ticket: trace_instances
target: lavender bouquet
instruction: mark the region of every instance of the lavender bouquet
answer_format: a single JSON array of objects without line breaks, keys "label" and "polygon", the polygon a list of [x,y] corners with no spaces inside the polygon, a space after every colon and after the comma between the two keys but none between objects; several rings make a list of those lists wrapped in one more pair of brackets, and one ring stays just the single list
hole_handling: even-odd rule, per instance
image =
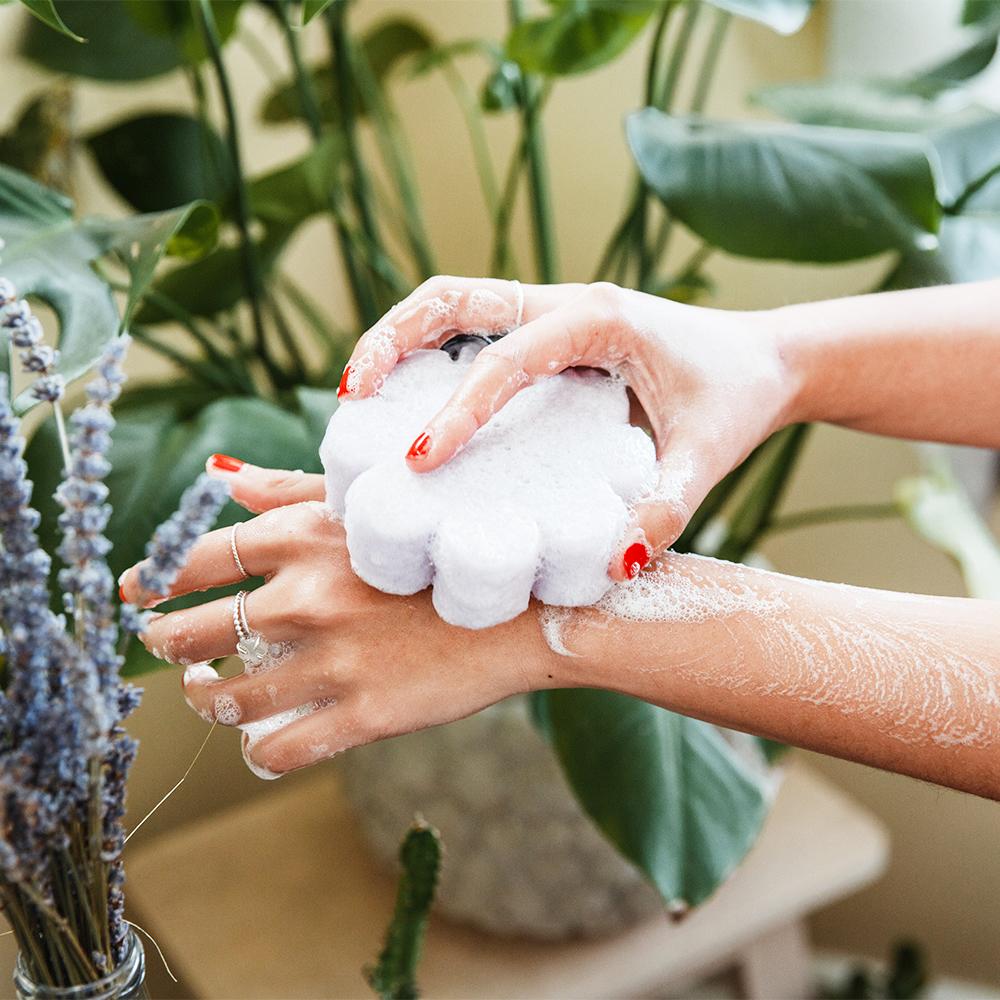
[{"label": "lavender bouquet", "polygon": [[[86,391],[86,401],[65,421],[62,406],[64,382],[55,369],[59,353],[42,343],[42,326],[8,280],[0,278],[0,328],[7,336],[12,364],[18,355],[24,371],[36,374],[32,395],[53,405],[65,470],[55,497],[61,507],[58,584],[64,613],[53,611],[50,596],[51,556],[40,547],[37,534],[40,517],[30,505],[32,485],[27,479],[20,425],[12,409],[9,379],[0,374],[0,761],[0,903],[21,949],[15,979],[20,995],[33,995],[28,987],[75,987],[109,979],[138,953],[141,979],[141,949],[124,915],[123,824],[126,780],[138,746],[122,726],[139,702],[141,691],[120,678],[126,643],[143,625],[143,614],[130,605],[116,606],[114,580],[106,560],[111,546],[104,534],[111,511],[104,480],[111,467],[106,457],[114,421],[110,410],[124,380],[121,364],[129,339],[123,335],[107,348]],[[197,536],[213,523],[227,496],[225,485],[203,476],[186,492],[179,513],[157,532],[157,546],[150,546],[149,567],[168,588]]]}]

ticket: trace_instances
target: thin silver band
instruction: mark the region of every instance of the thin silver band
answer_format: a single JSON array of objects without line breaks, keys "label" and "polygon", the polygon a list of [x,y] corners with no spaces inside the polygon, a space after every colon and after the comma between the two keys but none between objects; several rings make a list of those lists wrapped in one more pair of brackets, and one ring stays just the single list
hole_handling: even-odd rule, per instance
[{"label": "thin silver band", "polygon": [[230,548],[233,559],[242,579],[248,579],[250,574],[246,570],[239,556],[237,545],[237,532],[240,522],[236,522],[232,527],[230,535]]},{"label": "thin silver band", "polygon": [[236,654],[242,661],[246,670],[250,672],[256,672],[267,657],[269,649],[268,644],[262,635],[250,628],[247,618],[245,605],[248,592],[242,589],[234,596],[233,611],[233,625],[237,637]]},{"label": "thin silver band", "polygon": [[516,310],[514,326],[516,328],[521,326],[523,322],[524,306],[524,291],[520,281],[513,279],[511,281],[515,288],[516,298]]}]

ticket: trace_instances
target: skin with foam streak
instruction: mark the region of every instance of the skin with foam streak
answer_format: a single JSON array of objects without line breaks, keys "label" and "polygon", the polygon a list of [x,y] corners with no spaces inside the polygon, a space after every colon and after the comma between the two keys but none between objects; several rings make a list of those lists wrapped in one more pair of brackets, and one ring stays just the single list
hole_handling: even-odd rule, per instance
[{"label": "skin with foam streak", "polygon": [[[477,632],[448,626],[435,614],[427,592],[399,599],[368,588],[351,572],[341,527],[318,499],[325,494],[321,477],[245,466],[236,470],[209,469],[229,482],[235,499],[260,515],[240,530],[240,555],[249,572],[268,581],[247,598],[248,622],[273,642],[291,644],[290,656],[266,674],[215,679],[202,670],[187,671],[184,693],[195,710],[212,717],[217,695],[231,695],[244,726],[308,704],[319,708],[260,739],[248,753],[252,765],[277,775],[366,742],[463,717],[514,692],[584,685],[622,691],[699,718],[1000,799],[1000,605],[994,601],[907,596],[802,580],[693,557],[669,555],[633,584],[615,589],[595,608],[563,611],[533,607],[509,623]],[[522,384],[576,362],[620,367],[649,414],[664,466],[672,468],[665,506],[680,515],[772,429],[802,420],[825,420],[877,433],[1000,447],[1000,332],[995,321],[1000,281],[885,294],[750,314],[695,309],[607,286],[525,287],[525,320],[533,345],[514,334],[492,349],[430,427],[454,431],[437,442],[456,449]],[[362,340],[354,360],[368,360],[351,391],[369,392],[408,348],[400,336],[427,347],[468,323],[473,293],[482,288],[503,299],[507,325],[515,299],[509,283],[448,278],[431,281],[397,309],[390,325]],[[232,600],[222,599],[158,617],[142,640],[191,663],[233,654]],[[204,536],[175,585],[177,595],[239,582],[225,529]],[[131,569],[122,580],[126,599],[139,600],[137,573]],[[449,310],[422,305],[430,298],[441,298]],[[477,315],[478,328],[490,329],[489,317]],[[447,459],[431,448],[431,465]]]}]

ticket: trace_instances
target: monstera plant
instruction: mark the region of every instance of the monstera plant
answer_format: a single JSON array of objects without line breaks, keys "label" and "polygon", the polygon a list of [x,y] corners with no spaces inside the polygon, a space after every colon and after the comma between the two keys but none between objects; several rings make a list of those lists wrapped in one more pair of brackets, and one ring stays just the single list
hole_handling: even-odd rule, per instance
[{"label": "monstera plant", "polygon": [[[946,61],[903,79],[810,82],[761,90],[752,99],[789,122],[724,122],[704,117],[731,20],[744,17],[785,35],[798,30],[810,15],[811,0],[555,0],[528,10],[511,0],[506,38],[437,39],[407,13],[357,32],[349,0],[190,0],[23,0],[36,20],[26,19],[20,53],[63,80],[122,84],[170,73],[190,95],[183,109],[134,111],[107,128],[75,135],[37,94],[0,142],[0,156],[38,175],[55,143],[81,151],[137,216],[119,220],[74,219],[69,202],[9,167],[0,173],[0,230],[8,240],[4,261],[20,287],[53,305],[59,320],[64,372],[75,377],[120,327],[172,362],[176,375],[125,391],[113,445],[114,553],[122,568],[140,556],[142,543],[211,451],[231,452],[258,464],[316,469],[320,433],[335,404],[333,386],[355,336],[437,267],[394,91],[413,75],[442,73],[462,109],[492,236],[492,273],[543,281],[608,279],[681,301],[709,300],[714,288],[705,266],[718,251],[755,259],[826,263],[888,254],[887,286],[976,278],[1000,270],[1000,118],[967,97],[967,86],[994,56],[1000,24],[1000,4],[984,0],[966,2],[967,46]],[[766,814],[765,795],[703,724],[609,692],[561,691],[538,696],[535,713],[584,809],[671,903],[694,904],[707,897],[752,845]],[[636,166],[620,221],[594,254],[593,272],[567,275],[559,268],[544,125],[550,95],[637,45],[646,47],[645,67],[624,132]],[[676,546],[738,561],[783,520],[775,513],[809,431],[797,426],[777,434],[713,490]],[[246,159],[225,49],[242,45],[271,72],[273,59],[242,24],[250,6],[261,6],[285,67],[258,112],[262,125],[296,123],[310,141],[308,153],[276,170],[260,173]],[[317,216],[326,218],[350,296],[348,327],[339,330],[289,272],[284,253],[300,225]],[[59,474],[51,427],[40,427],[28,455],[42,506]],[[520,127],[506,163],[496,167],[483,128],[488,115],[511,115]],[[515,206],[523,196],[530,212],[532,263],[520,262],[510,234]],[[301,48],[306,31],[323,37],[326,55],[308,63]],[[684,256],[673,238],[683,228],[698,238],[697,250]],[[152,266],[163,251],[182,258],[151,281]],[[217,215],[222,234],[215,248],[194,260],[209,244]],[[130,667],[137,672],[156,665],[138,652]],[[810,511],[811,520],[845,515]]]}]

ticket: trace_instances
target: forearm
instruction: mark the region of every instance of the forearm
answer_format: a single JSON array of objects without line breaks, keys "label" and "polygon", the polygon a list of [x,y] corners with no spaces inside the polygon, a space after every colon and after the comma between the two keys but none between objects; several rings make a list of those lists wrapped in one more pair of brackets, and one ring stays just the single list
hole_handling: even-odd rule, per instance
[{"label": "forearm", "polygon": [[614,689],[706,721],[1000,799],[1000,605],[994,602],[912,596],[807,581],[690,556],[668,555],[661,568],[617,589],[596,608],[543,613],[551,645],[565,648],[554,683]]},{"label": "forearm", "polygon": [[893,436],[1000,448],[1000,280],[978,283],[884,293],[790,306],[757,315],[778,338],[795,390],[789,413],[790,422],[817,420]]}]

